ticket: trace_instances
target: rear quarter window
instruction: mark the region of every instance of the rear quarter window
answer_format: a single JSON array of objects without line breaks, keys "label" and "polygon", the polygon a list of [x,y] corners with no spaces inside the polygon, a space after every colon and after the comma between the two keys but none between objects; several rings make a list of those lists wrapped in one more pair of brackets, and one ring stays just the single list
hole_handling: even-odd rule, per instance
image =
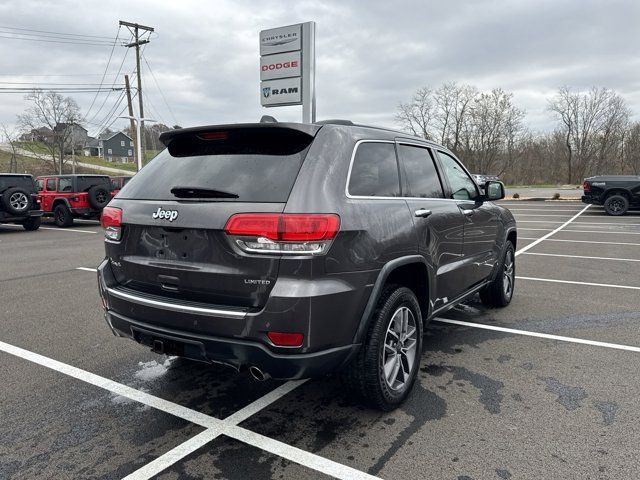
[{"label": "rear quarter window", "polygon": [[357,146],[350,173],[348,185],[348,192],[350,196],[400,197],[400,187],[398,167],[396,158],[395,147],[393,143],[373,142],[363,142]]}]

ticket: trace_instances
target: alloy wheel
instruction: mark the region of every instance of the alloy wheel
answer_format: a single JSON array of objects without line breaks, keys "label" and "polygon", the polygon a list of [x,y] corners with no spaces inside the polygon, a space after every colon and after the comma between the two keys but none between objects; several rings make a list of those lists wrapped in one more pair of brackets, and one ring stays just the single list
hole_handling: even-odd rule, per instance
[{"label": "alloy wheel", "polygon": [[503,290],[506,298],[510,298],[513,292],[514,279],[515,275],[514,262],[514,257],[513,253],[510,249],[505,256],[503,271]]},{"label": "alloy wheel", "polygon": [[417,348],[417,331],[416,320],[411,310],[407,307],[400,307],[395,312],[392,317],[386,332],[384,343],[384,349],[382,357],[383,374],[387,385],[390,389],[397,391],[402,389],[409,381],[416,366]]},{"label": "alloy wheel", "polygon": [[28,202],[28,198],[24,193],[20,192],[16,192],[10,196],[9,203],[11,207],[18,211],[21,211],[27,208]]}]

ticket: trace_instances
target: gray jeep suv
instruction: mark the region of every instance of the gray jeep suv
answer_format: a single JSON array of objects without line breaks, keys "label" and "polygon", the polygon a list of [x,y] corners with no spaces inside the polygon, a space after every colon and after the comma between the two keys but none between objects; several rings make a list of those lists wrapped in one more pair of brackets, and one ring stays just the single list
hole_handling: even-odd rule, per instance
[{"label": "gray jeep suv", "polygon": [[463,165],[446,148],[400,132],[356,125],[345,120],[311,124],[275,123],[222,125],[183,129],[161,134],[166,148],[128,183],[102,212],[106,241],[106,258],[98,268],[99,286],[108,324],[115,335],[130,338],[158,352],[247,369],[257,378],[297,379],[338,371],[346,386],[377,408],[391,410],[407,397],[418,373],[424,324],[477,291],[487,305],[506,306],[514,293],[516,225],[509,211],[491,202],[505,196],[501,182],[487,182],[483,195]]}]

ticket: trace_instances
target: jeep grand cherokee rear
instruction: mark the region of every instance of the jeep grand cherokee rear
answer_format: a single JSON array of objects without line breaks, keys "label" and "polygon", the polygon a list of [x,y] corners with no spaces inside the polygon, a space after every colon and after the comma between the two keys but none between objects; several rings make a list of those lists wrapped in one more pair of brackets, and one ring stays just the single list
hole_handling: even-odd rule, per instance
[{"label": "jeep grand cherokee rear", "polygon": [[162,138],[169,146],[122,189],[103,213],[102,221],[106,231],[106,259],[99,267],[100,282],[108,321],[115,333],[129,337],[162,352],[231,365],[237,368],[257,366],[262,373],[278,378],[297,378],[323,373],[339,366],[352,350],[353,326],[363,305],[352,301],[348,293],[368,288],[369,273],[333,277],[326,274],[326,253],[339,232],[340,218],[330,210],[318,211],[305,204],[287,205],[289,195],[319,126],[281,124],[277,126],[257,125],[247,128],[232,126],[181,132]]},{"label": "jeep grand cherokee rear", "polygon": [[160,138],[168,147],[122,189],[103,212],[107,257],[99,268],[99,283],[108,321],[114,333],[150,346],[154,351],[247,368],[257,377],[298,378],[339,371],[346,387],[375,407],[388,410],[400,404],[409,393],[418,374],[424,322],[477,292],[488,306],[507,306],[514,292],[516,231],[512,214],[491,201],[505,197],[502,183],[488,180],[482,193],[462,164],[444,147],[398,132],[334,121],[329,124],[254,124],[186,129],[164,133]]}]

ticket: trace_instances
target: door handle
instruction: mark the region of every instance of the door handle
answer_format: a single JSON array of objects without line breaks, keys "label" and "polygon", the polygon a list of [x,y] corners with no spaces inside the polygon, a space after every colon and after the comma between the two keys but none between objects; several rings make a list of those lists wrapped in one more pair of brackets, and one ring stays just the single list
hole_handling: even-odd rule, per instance
[{"label": "door handle", "polygon": [[419,209],[415,211],[415,217],[420,217],[425,218],[431,215],[432,213],[432,211],[427,209]]},{"label": "door handle", "polygon": [[472,209],[462,209],[462,213],[466,216],[470,217],[471,216],[474,214],[474,210]]}]

